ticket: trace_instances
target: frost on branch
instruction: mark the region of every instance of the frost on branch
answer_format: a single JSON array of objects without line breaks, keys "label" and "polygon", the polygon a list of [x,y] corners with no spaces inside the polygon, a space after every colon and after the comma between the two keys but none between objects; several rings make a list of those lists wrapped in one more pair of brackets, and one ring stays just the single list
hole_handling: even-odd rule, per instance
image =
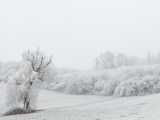
[{"label": "frost on branch", "polygon": [[39,77],[39,79],[43,81],[44,73],[45,75],[46,70],[48,67],[52,62],[52,58],[51,56],[47,56],[42,52],[38,49],[34,51],[29,50],[25,52],[24,52],[22,56],[24,61],[26,61],[30,62],[31,66],[33,70],[34,71],[38,73]]},{"label": "frost on branch", "polygon": [[7,105],[8,105],[12,108],[21,108],[26,111],[29,112],[35,109],[36,102],[38,95],[38,91],[39,93],[38,87],[42,82],[44,80],[43,78],[46,72],[48,67],[51,63],[52,62],[51,57],[48,57],[46,56],[41,52],[39,50],[33,51],[28,50],[28,51],[23,53],[23,60],[20,64],[17,71],[16,71],[14,75],[10,76],[7,89]]}]

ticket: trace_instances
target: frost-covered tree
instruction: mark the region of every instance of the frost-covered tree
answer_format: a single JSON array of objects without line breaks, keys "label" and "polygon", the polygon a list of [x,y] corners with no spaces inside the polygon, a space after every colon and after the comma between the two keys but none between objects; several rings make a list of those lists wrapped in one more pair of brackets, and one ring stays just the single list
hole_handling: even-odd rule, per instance
[{"label": "frost-covered tree", "polygon": [[96,69],[103,69],[114,68],[115,67],[114,60],[114,55],[110,52],[106,52],[97,57],[95,63],[96,61],[96,66],[95,64]]},{"label": "frost-covered tree", "polygon": [[38,91],[37,87],[39,84],[40,83],[44,81],[44,76],[46,72],[49,69],[47,69],[52,62],[52,59],[44,54],[39,50],[33,51],[27,50],[29,51],[24,52],[22,56],[23,58],[22,63],[20,63],[19,67],[15,74],[9,78],[8,87],[7,87],[8,89],[7,104],[14,107],[20,107],[26,111],[26,112],[31,110],[34,109],[36,101],[36,99],[38,95]]},{"label": "frost-covered tree", "polygon": [[147,64],[154,64],[155,62],[155,60],[154,55],[149,52],[147,55],[147,59],[146,57],[147,61]]},{"label": "frost-covered tree", "polygon": [[52,62],[52,57],[50,56],[46,56],[43,52],[38,49],[34,51],[29,50],[25,51],[22,55],[24,61],[30,62],[31,66],[33,71],[38,73],[39,77],[39,79],[43,81],[44,80],[43,78],[47,69]]},{"label": "frost-covered tree", "polygon": [[128,61],[126,56],[123,54],[118,54],[115,58],[115,66],[117,67],[124,66],[128,65]]}]

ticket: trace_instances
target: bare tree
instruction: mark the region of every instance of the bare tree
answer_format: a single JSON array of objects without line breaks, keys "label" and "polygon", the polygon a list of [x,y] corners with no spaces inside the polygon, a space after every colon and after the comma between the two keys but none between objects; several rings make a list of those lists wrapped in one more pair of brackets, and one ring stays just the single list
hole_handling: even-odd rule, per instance
[{"label": "bare tree", "polygon": [[46,80],[46,74],[47,76],[50,69],[49,65],[50,66],[52,63],[52,57],[50,56],[45,55],[43,52],[38,49],[36,50],[29,50],[25,51],[22,55],[23,60],[18,66],[15,72],[12,76],[9,77],[7,91],[7,99],[6,103],[9,107],[20,108],[24,111],[27,112],[31,112],[35,107],[39,89],[36,87],[39,85],[45,80]]},{"label": "bare tree", "polygon": [[42,81],[44,81],[44,79],[43,79],[45,74],[47,70],[47,69],[52,62],[52,58],[51,56],[47,56],[42,52],[38,49],[34,51],[28,50],[22,54],[23,60],[28,62],[30,66],[32,69],[27,78],[23,84],[24,86],[24,91],[20,93],[24,94],[20,96],[24,96],[21,98],[23,102],[23,109],[27,111],[30,111],[31,109],[30,105],[32,104],[31,98],[32,86],[33,85],[35,80],[38,79]]},{"label": "bare tree", "polygon": [[37,72],[39,76],[39,79],[43,81],[43,78],[47,68],[52,62],[52,56],[47,56],[42,52],[38,49],[34,51],[28,50],[25,52],[24,52],[22,56],[24,60],[30,62],[32,68],[34,72]]}]

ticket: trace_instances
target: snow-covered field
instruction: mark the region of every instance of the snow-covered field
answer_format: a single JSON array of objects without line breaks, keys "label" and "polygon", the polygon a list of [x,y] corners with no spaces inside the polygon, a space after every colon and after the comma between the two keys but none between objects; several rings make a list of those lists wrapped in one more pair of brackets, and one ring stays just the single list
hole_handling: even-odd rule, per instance
[{"label": "snow-covered field", "polygon": [[[58,93],[50,91],[42,90],[39,97],[37,107],[38,105],[38,109],[42,109],[43,111],[31,114],[24,115],[4,116],[6,117],[2,116],[1,115],[0,120],[159,120],[160,118],[160,103],[159,105],[160,98],[160,94],[158,94],[140,97],[125,97],[121,98],[111,97],[98,96],[82,95],[68,95],[60,93]],[[5,89],[4,84],[1,84],[0,87],[1,91],[0,92],[0,109],[1,113],[4,112],[4,103]]]}]

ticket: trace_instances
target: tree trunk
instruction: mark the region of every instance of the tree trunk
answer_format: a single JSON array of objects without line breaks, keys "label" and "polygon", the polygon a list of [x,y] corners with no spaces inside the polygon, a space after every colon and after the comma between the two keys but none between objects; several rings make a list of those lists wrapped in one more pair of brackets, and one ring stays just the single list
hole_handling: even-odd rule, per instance
[{"label": "tree trunk", "polygon": [[24,103],[23,109],[27,112],[31,111],[30,110],[30,99],[28,94],[26,94],[24,98],[24,102],[23,105]]}]

